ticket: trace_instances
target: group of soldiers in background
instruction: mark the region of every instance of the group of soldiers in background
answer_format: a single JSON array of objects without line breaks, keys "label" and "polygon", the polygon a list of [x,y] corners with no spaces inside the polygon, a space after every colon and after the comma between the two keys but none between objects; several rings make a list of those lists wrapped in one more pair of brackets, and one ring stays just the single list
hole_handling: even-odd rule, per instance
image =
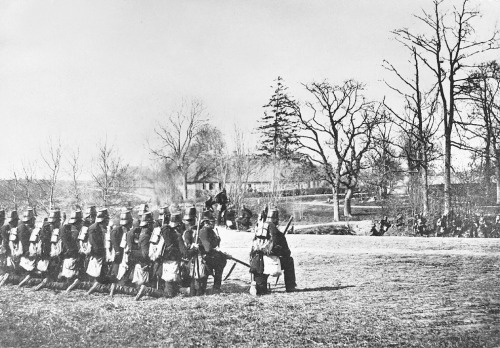
[{"label": "group of soldiers in background", "polygon": [[430,225],[423,214],[416,214],[414,218],[413,227],[413,231],[415,235],[425,236],[448,237],[479,238],[500,238],[500,215],[497,215],[493,222],[493,217],[485,216],[483,212],[478,215],[465,214],[457,213],[452,210],[447,214],[443,214],[435,219]]},{"label": "group of soldiers in background", "polygon": [[[110,216],[107,209],[96,210],[95,206],[88,207],[84,213],[80,210],[72,211],[68,220],[60,210],[52,210],[47,218],[37,224],[34,210],[28,208],[20,220],[17,211],[11,211],[6,218],[4,210],[0,210],[0,287],[12,276],[21,276],[19,287],[25,286],[33,278],[44,279],[33,290],[38,290],[54,282],[63,283],[66,291],[70,291],[83,282],[92,282],[87,294],[92,294],[100,285],[108,284],[112,297],[118,285],[138,288],[136,301],[144,295],[148,287],[162,291],[168,298],[177,295],[181,287],[189,287],[190,296],[206,294],[208,276],[214,276],[213,293],[220,292],[224,267],[231,256],[219,249],[221,239],[216,228],[212,209],[207,209],[198,215],[195,206],[187,206],[183,216],[177,208],[160,207],[158,219],[154,219],[147,205],[143,204],[139,210],[139,219],[133,219],[131,208],[123,208],[117,221],[110,223]],[[287,292],[295,290],[295,275],[292,258],[284,234],[278,230],[278,209],[271,209],[269,217],[262,216],[256,229],[255,240],[265,242],[252,244],[250,271],[258,285],[258,294],[266,294],[267,275],[263,264],[252,268],[254,255],[265,256],[281,260]]]}]

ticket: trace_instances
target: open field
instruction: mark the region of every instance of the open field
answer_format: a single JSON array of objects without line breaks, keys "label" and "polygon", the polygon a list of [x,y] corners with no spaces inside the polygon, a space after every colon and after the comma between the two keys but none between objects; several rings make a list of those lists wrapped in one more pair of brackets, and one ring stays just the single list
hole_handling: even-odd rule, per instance
[{"label": "open field", "polygon": [[[68,295],[51,290],[43,290],[37,293],[9,285],[0,289],[0,347],[31,347],[146,346],[150,347],[187,346],[257,346],[280,347],[296,346],[373,347],[500,347],[500,239],[474,239],[336,236],[329,235],[289,235],[288,239],[295,261],[299,292],[285,293],[282,279],[275,288],[272,277],[273,294],[256,298],[248,295],[249,277],[245,267],[238,265],[227,282],[223,282],[223,294],[194,298],[180,296],[172,299],[155,299],[147,297],[136,303],[131,296],[119,295],[112,300],[100,293],[87,297],[82,290]],[[222,230],[222,248],[237,258],[247,260],[251,233]]]}]

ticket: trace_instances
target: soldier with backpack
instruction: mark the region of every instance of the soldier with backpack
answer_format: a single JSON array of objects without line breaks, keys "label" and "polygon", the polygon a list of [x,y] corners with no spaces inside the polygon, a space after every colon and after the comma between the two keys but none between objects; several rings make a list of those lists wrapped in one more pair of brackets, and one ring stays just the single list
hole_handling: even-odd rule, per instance
[{"label": "soldier with backpack", "polygon": [[3,272],[0,276],[0,287],[4,284],[12,273],[16,271],[16,265],[14,259],[13,253],[12,242],[17,240],[17,227],[19,219],[17,211],[15,210],[10,212],[5,224],[0,227],[0,239],[1,243],[0,252],[0,271]]},{"label": "soldier with backpack", "polygon": [[43,276],[43,280],[40,284],[36,286],[34,290],[37,291],[43,288],[48,282],[57,280],[61,267],[61,263],[60,256],[62,252],[62,243],[60,230],[61,224],[61,213],[59,209],[50,211],[48,221],[44,224],[40,233],[42,242],[41,247],[42,249],[40,257],[37,263],[37,267]]},{"label": "soldier with backpack", "polygon": [[126,239],[127,233],[132,226],[133,220],[130,210],[124,208],[120,214],[119,220],[119,224],[114,226],[111,232],[110,239],[111,237],[111,247],[113,251],[114,258],[111,267],[111,281],[110,296],[113,297],[116,286],[118,282],[124,284],[129,274],[127,257],[128,257],[126,246],[127,246]]},{"label": "soldier with backpack", "polygon": [[105,234],[109,221],[109,214],[107,209],[103,209],[97,212],[96,222],[89,227],[88,232],[88,238],[90,246],[90,256],[86,272],[90,276],[93,281],[93,284],[86,294],[90,295],[95,291],[99,285],[103,284],[106,280],[106,265],[105,260],[106,256],[105,239]]},{"label": "soldier with backpack", "polygon": [[135,258],[137,262],[134,269],[133,280],[131,281],[139,287],[139,290],[135,298],[136,301],[142,297],[146,289],[146,284],[150,281],[151,262],[149,255],[149,251],[151,235],[153,230],[154,220],[151,212],[145,212],[142,216],[140,224],[141,230],[139,237],[139,249],[137,253],[135,253]]},{"label": "soldier with backpack", "polygon": [[268,293],[267,282],[269,275],[278,276],[284,271],[284,276],[286,291],[290,292],[294,291],[296,287],[294,263],[284,232],[279,231],[278,227],[279,221],[279,213],[277,208],[271,208],[268,213],[266,210],[262,213],[257,228],[256,226],[255,234],[250,255],[250,271],[253,276],[253,282],[255,282],[256,294],[259,295]]},{"label": "soldier with backpack", "polygon": [[23,252],[19,263],[20,267],[26,274],[25,278],[20,282],[18,286],[21,287],[30,279],[31,279],[35,270],[36,264],[36,251],[31,248],[31,246],[36,247],[36,244],[32,244],[32,241],[36,243],[36,236],[32,238],[33,231],[35,227],[35,216],[32,208],[28,208],[23,214],[22,222],[18,226],[18,234],[21,241],[22,245]]}]

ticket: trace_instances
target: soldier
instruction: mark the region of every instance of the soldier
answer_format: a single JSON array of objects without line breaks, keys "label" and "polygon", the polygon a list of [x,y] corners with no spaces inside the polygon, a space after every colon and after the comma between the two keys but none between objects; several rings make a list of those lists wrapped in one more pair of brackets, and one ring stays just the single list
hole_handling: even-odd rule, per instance
[{"label": "soldier", "polygon": [[476,237],[479,238],[488,238],[488,225],[487,221],[484,216],[484,213],[481,212],[478,221],[478,225]]},{"label": "soldier", "polygon": [[111,270],[111,280],[112,282],[110,290],[110,296],[113,297],[117,282],[125,283],[125,274],[128,274],[128,263],[125,256],[126,242],[126,237],[128,230],[132,227],[133,219],[130,211],[124,208],[120,215],[119,225],[116,225],[111,232],[111,247],[114,253],[114,258]]},{"label": "soldier", "polygon": [[242,205],[240,216],[237,222],[238,222],[238,229],[243,228],[244,230],[248,230],[251,226],[251,218],[253,214],[250,209],[249,209],[244,205]]},{"label": "soldier", "polygon": [[136,255],[137,265],[136,263],[132,282],[137,284],[139,286],[139,290],[135,298],[136,301],[142,297],[146,289],[146,285],[149,281],[150,266],[151,262],[149,256],[149,249],[150,241],[154,223],[154,220],[151,212],[145,212],[142,216],[140,224],[141,230],[139,238],[139,251]]},{"label": "soldier", "polygon": [[34,290],[37,291],[41,289],[50,281],[55,281],[58,277],[61,266],[60,256],[62,252],[62,242],[60,232],[61,218],[61,214],[60,210],[57,209],[50,211],[48,221],[44,225],[41,232],[41,237],[43,241],[42,252],[40,260],[38,262],[40,265],[39,271],[41,272],[44,279]]},{"label": "soldier", "polygon": [[190,289],[190,295],[192,296],[205,294],[206,284],[207,270],[205,261],[203,257],[203,252],[200,248],[200,244],[197,225],[196,227],[196,208],[192,206],[186,208],[185,214],[183,218],[185,229],[182,237],[186,250],[185,255],[189,261],[189,273],[191,278]]},{"label": "soldier", "polygon": [[71,285],[66,290],[67,293],[76,287],[79,283],[88,279],[88,276],[86,272],[90,255],[90,245],[88,239],[88,229],[95,221],[97,213],[96,212],[95,206],[91,206],[85,210],[85,215],[74,211],[69,221],[71,232],[71,237],[72,239],[76,237],[78,252],[76,256],[75,268],[76,272],[76,277]]},{"label": "soldier", "polygon": [[87,273],[94,282],[93,284],[87,293],[89,295],[93,293],[97,288],[100,285],[106,281],[105,277],[106,273],[105,259],[106,255],[105,242],[105,235],[106,229],[109,223],[109,215],[107,209],[103,209],[97,212],[96,222],[89,227],[88,232],[88,238],[91,248],[89,262],[87,268]]},{"label": "soldier", "polygon": [[171,297],[175,296],[179,291],[180,283],[180,270],[182,255],[185,251],[184,245],[181,234],[176,231],[176,229],[179,225],[181,216],[179,213],[173,214],[169,224],[164,224],[161,229],[161,236],[163,239],[163,246],[161,251],[160,260],[162,263],[161,271],[162,269],[161,278],[164,282],[164,291],[167,296]]},{"label": "soldier", "polygon": [[181,259],[179,264],[180,284],[181,287],[190,287],[191,282],[191,278],[189,268],[189,261],[187,257],[187,250],[186,246],[184,242],[183,236],[186,229],[184,224],[182,222],[182,216],[180,212],[177,211],[172,213],[169,225],[177,235],[178,243],[181,254]]},{"label": "soldier", "polygon": [[418,214],[418,218],[416,223],[417,225],[417,231],[421,236],[426,235],[428,236],[429,235],[426,231],[426,220],[425,216],[422,215],[424,214]]},{"label": "soldier", "polygon": [[224,187],[214,198],[216,204],[217,202],[217,225],[221,226],[221,224],[225,226],[225,221],[222,221],[223,216],[226,210],[227,205],[229,201],[226,193],[226,189]]},{"label": "soldier", "polygon": [[18,287],[22,287],[33,275],[35,269],[36,263],[36,255],[30,253],[31,238],[35,225],[35,216],[32,208],[28,208],[23,214],[22,222],[18,226],[18,235],[20,239],[22,244],[23,254],[20,261],[20,266],[27,274],[25,278],[19,283]]},{"label": "soldier", "polygon": [[207,276],[202,283],[203,289],[203,293],[206,291],[208,274],[213,275],[214,281],[212,293],[220,293],[223,271],[227,261],[226,257],[220,252],[218,250],[221,240],[219,235],[213,230],[214,219],[212,213],[209,211],[204,211],[199,233],[200,247],[200,251],[204,256],[208,272]]},{"label": "soldier", "polygon": [[264,258],[267,256],[272,260],[279,258],[284,274],[286,291],[290,292],[294,291],[296,287],[295,278],[294,262],[284,234],[278,228],[279,219],[278,210],[275,208],[271,208],[268,213],[266,221],[259,224],[256,230],[251,252],[251,268],[250,270],[253,275],[257,294],[267,294],[267,280],[270,273],[266,270]]},{"label": "soldier", "polygon": [[83,214],[81,210],[71,211],[69,222],[63,225],[61,234],[62,250],[61,256],[62,262],[61,272],[58,279],[64,279],[70,284],[66,290],[66,293],[70,291],[80,283],[80,278],[83,269],[83,265],[79,250],[79,242],[78,238],[83,221]]},{"label": "soldier", "polygon": [[[19,218],[16,210],[12,210],[6,222],[0,229],[0,237],[2,246],[2,250],[3,254],[1,255],[2,259],[0,262],[2,262],[3,273],[0,278],[0,287],[6,282],[10,275],[10,274],[14,272],[16,268],[12,254],[13,250],[11,249],[12,243],[10,243],[11,235],[11,230],[16,228],[18,224]],[[16,234],[12,234],[13,237],[17,238]],[[17,229],[15,233],[17,234]]]},{"label": "soldier", "polygon": [[162,236],[161,231],[163,226],[168,226],[170,219],[170,212],[168,206],[164,206],[159,208],[159,218],[155,221],[153,230],[150,241],[149,256],[152,262],[153,262],[152,269],[153,284],[156,284],[156,289],[163,289],[164,282],[162,279],[162,268],[163,262],[161,258],[161,255],[164,244],[164,240]]},{"label": "soldier", "polygon": [[388,217],[386,216],[384,216],[382,220],[381,218],[380,225],[380,230],[379,232],[382,237],[388,230],[392,225],[388,220]]}]

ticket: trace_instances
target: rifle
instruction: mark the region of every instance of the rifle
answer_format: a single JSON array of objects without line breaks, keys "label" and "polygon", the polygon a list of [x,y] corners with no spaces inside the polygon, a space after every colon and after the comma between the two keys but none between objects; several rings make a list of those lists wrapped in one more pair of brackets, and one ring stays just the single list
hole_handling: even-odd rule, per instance
[{"label": "rifle", "polygon": [[[198,248],[198,250],[195,256],[195,263],[193,266],[192,278],[196,277],[195,276],[196,270],[198,273],[199,276],[200,268],[199,261],[198,257],[200,253]],[[198,218],[197,225],[197,229],[193,237],[193,243],[199,244],[198,243],[198,239],[200,226],[201,218],[201,213],[200,211]]]},{"label": "rifle", "polygon": [[287,224],[283,233],[284,233],[285,236],[286,234],[287,233],[290,226],[293,220],[293,215],[291,216],[290,217],[287,223]]}]

